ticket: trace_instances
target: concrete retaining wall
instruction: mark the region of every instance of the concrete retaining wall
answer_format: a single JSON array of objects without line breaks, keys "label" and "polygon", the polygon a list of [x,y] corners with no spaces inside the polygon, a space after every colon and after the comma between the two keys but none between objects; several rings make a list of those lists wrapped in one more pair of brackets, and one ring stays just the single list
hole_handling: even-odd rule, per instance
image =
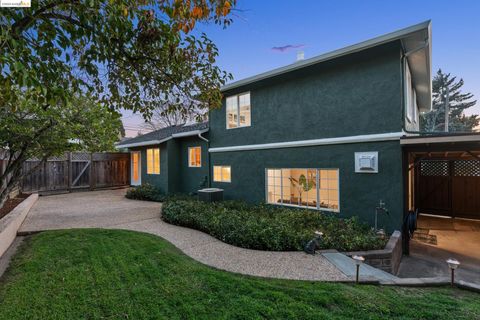
[{"label": "concrete retaining wall", "polygon": [[365,263],[366,263],[376,268],[383,270],[392,274],[396,275],[401,261],[402,255],[402,235],[400,231],[394,231],[384,249],[380,250],[360,251],[352,252],[348,252],[345,254],[349,256],[358,255],[365,257]]},{"label": "concrete retaining wall", "polygon": [[7,250],[14,240],[17,234],[17,232],[27,215],[31,208],[38,198],[38,194],[32,194],[22,202],[9,213],[0,220],[0,257]]}]

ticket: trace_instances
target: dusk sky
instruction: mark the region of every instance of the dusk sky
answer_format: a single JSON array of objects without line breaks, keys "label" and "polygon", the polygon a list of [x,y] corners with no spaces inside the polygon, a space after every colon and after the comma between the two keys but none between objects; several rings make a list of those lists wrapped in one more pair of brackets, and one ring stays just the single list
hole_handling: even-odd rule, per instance
[{"label": "dusk sky", "polygon": [[[440,0],[420,1],[351,0],[317,1],[312,0],[278,1],[238,0],[238,5],[233,17],[234,23],[226,29],[213,25],[201,25],[198,31],[204,31],[216,44],[220,53],[217,63],[221,68],[233,74],[234,81],[295,62],[297,50],[305,51],[305,58],[309,58],[428,20],[432,20],[432,34],[433,74],[440,68],[465,80],[464,90],[472,92],[478,100],[480,95],[480,0],[462,1],[444,1]],[[141,129],[143,121],[142,117],[125,111],[123,121],[127,130],[127,136],[135,136],[139,130],[145,132],[148,130]],[[477,106],[471,109],[470,113],[480,113],[480,101]]]}]

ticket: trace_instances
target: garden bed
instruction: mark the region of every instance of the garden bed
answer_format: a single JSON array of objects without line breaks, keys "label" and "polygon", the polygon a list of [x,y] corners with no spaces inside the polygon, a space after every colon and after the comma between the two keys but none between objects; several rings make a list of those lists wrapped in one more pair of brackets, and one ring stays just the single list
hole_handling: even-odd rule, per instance
[{"label": "garden bed", "polygon": [[333,214],[303,209],[286,208],[267,205],[249,205],[243,202],[227,201],[216,203],[206,203],[194,200],[169,198],[164,202],[162,213],[162,219],[169,223],[198,230],[209,234],[222,241],[236,246],[250,249],[276,251],[302,251],[306,243],[312,239],[316,230],[322,231],[324,235],[320,245],[320,249],[335,249],[339,251],[358,251],[383,249],[388,239],[381,239],[372,231],[370,227],[362,223],[356,218],[340,219]]},{"label": "garden bed", "polygon": [[0,219],[7,215],[9,213],[29,196],[29,194],[25,194],[19,193],[16,197],[8,199],[0,210]]}]

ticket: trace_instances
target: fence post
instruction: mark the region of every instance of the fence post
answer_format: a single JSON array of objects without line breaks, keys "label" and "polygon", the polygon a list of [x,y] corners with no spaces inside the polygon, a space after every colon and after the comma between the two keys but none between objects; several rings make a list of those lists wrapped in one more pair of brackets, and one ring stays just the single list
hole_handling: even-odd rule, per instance
[{"label": "fence post", "polygon": [[70,193],[71,192],[72,184],[73,169],[72,166],[72,152],[68,152],[67,155],[67,168],[68,172],[67,183],[67,189]]},{"label": "fence post", "polygon": [[90,177],[89,175],[90,183],[90,190],[94,190],[95,189],[96,181],[95,171],[94,160],[94,153],[90,153]]}]

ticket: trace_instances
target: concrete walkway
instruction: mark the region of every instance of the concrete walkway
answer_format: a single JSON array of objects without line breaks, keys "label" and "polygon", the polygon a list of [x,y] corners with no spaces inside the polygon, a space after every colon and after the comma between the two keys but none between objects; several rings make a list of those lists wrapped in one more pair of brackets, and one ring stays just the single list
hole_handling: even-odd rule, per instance
[{"label": "concrete walkway", "polygon": [[124,198],[126,189],[89,192],[82,192],[44,197],[40,197],[20,229],[20,233],[26,233],[57,229],[82,228],[94,227],[99,228],[125,229],[153,234],[162,237],[177,247],[187,255],[200,262],[215,268],[237,273],[256,276],[287,279],[331,281],[349,281],[353,279],[347,276],[320,254],[314,256],[299,252],[273,252],[252,250],[240,248],[226,244],[202,232],[165,223],[160,218],[161,204],[152,202],[136,201]]}]

